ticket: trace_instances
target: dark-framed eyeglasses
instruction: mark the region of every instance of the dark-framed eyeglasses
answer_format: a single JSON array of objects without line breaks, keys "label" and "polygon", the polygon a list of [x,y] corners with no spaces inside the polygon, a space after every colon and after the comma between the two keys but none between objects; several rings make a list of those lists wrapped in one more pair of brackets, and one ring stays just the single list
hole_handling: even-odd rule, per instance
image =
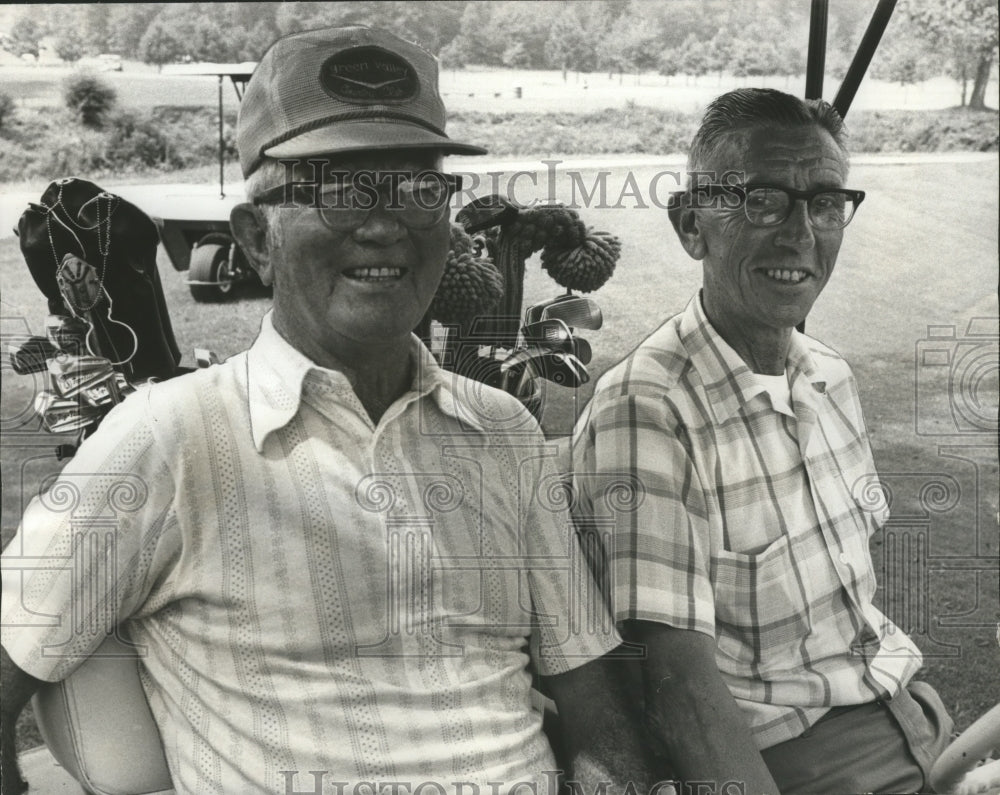
[{"label": "dark-framed eyeglasses", "polygon": [[329,174],[320,182],[285,183],[263,192],[252,200],[254,205],[269,204],[287,208],[315,208],[326,227],[336,231],[351,231],[363,225],[375,207],[381,206],[409,228],[421,230],[433,227],[448,214],[450,198],[462,187],[462,176],[429,170],[416,173],[404,171],[377,171],[337,172]]},{"label": "dark-framed eyeglasses", "polygon": [[[806,191],[768,184],[750,183],[745,185],[707,184],[692,187],[691,192],[695,207],[715,206],[733,209],[741,206],[749,222],[756,227],[773,227],[784,223],[791,214],[796,200],[806,201],[808,217],[813,228],[823,231],[841,230],[849,224],[866,195],[864,191],[840,188],[824,188]],[[700,203],[700,197],[706,197],[712,200],[710,204]]]}]

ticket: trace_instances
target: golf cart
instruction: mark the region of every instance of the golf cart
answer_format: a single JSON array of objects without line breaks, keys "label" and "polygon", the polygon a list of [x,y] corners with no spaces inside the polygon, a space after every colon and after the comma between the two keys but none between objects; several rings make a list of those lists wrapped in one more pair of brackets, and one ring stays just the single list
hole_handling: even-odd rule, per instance
[{"label": "golf cart", "polygon": [[229,78],[239,99],[253,71],[254,63],[235,64],[180,64],[163,67],[163,74],[183,76],[216,76],[218,81],[218,154],[219,176],[218,188],[199,184],[182,184],[121,189],[123,196],[139,206],[152,217],[158,228],[162,244],[175,270],[188,272],[187,281],[192,297],[199,302],[214,302],[226,299],[240,282],[257,280],[257,276],[232,238],[229,225],[229,214],[232,207],[244,199],[242,185],[226,186],[224,177],[225,155],[223,89],[224,78]]},{"label": "golf cart", "polygon": [[[89,792],[164,793],[172,791],[156,728],[153,724],[138,677],[138,656],[126,637],[114,631],[97,652],[67,680],[44,688],[34,699],[36,715],[52,754],[41,748],[23,755],[24,772],[37,792],[79,792],[80,780]],[[943,755],[935,770],[935,780],[941,791],[976,792],[979,784],[996,789],[1000,762],[987,765],[962,782],[961,773],[993,750],[1000,740],[1000,707],[992,709]],[[584,349],[568,340],[569,314],[579,328],[596,327],[597,321],[590,307],[575,305],[571,314],[555,302],[529,309],[523,326],[513,333],[528,344],[557,343],[579,359]],[[834,104],[845,115],[892,11],[894,0],[880,0],[861,46]],[[806,95],[813,98],[822,94],[827,0],[813,0],[813,23],[811,27]],[[217,263],[216,272],[195,286],[220,286],[221,250],[227,246],[227,263],[237,260],[227,231],[206,229],[194,242],[219,248],[207,250],[201,262]],[[516,355],[507,367],[498,366],[501,379],[521,384],[522,361],[531,357]],[[460,348],[455,354],[458,360],[479,363],[481,345],[476,341],[480,328],[470,328],[464,336],[475,355],[466,359]],[[167,225],[161,218],[159,225],[163,235]],[[192,243],[186,249],[193,253],[199,247]],[[193,270],[195,260],[191,255],[187,266]],[[475,224],[469,224],[466,231],[475,232]],[[62,763],[62,769],[52,759],[52,755]],[[580,319],[589,311],[589,321]],[[215,233],[225,237],[208,238]]]}]

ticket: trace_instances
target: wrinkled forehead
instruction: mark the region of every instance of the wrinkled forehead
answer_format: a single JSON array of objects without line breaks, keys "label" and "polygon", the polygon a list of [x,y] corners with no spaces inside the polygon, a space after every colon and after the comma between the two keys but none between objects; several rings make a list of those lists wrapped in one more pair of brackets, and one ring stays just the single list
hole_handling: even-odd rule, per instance
[{"label": "wrinkled forehead", "polygon": [[803,127],[780,130],[759,130],[752,133],[749,139],[746,160],[748,171],[763,170],[778,172],[797,170],[817,173],[832,172],[842,179],[846,177],[847,167],[846,158],[828,131],[819,127]]},{"label": "wrinkled forehead", "polygon": [[729,146],[723,148],[716,168],[743,173],[747,180],[785,179],[804,178],[811,182],[842,184],[846,179],[849,167],[848,158],[828,131],[816,125],[796,127],[766,127],[734,132]]}]

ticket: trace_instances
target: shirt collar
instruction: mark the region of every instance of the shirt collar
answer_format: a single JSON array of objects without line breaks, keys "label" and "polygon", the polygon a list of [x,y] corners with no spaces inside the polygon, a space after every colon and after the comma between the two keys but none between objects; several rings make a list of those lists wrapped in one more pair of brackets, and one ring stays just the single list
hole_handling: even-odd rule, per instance
[{"label": "shirt collar", "polygon": [[[703,310],[700,291],[690,301],[681,318],[680,333],[694,368],[701,377],[715,420],[720,422],[734,415],[753,398],[766,390],[737,352],[721,337],[711,324]],[[793,328],[786,360],[786,369],[791,385],[801,376],[818,392],[824,392],[826,383],[817,370],[807,343],[807,337]]]},{"label": "shirt collar", "polygon": [[[267,436],[288,424],[299,410],[307,375],[316,374],[347,390],[352,390],[345,373],[318,366],[284,339],[274,327],[271,310],[263,316],[259,335],[247,353],[247,389],[252,438],[256,449],[261,453]],[[473,411],[462,411],[461,402],[456,399],[454,386],[455,376],[441,368],[430,352],[416,335],[410,335],[410,352],[414,364],[414,379],[409,395],[413,401],[429,395],[441,411],[478,430],[486,430]]]}]

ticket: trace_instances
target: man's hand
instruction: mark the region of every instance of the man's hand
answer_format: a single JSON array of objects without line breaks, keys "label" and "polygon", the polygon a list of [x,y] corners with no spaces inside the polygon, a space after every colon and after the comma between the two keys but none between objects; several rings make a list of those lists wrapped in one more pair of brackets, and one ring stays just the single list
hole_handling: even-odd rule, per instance
[{"label": "man's hand", "polygon": [[2,782],[2,795],[18,795],[28,789],[28,783],[23,780],[17,761],[15,726],[19,715],[35,691],[41,686],[42,682],[27,674],[14,664],[5,649],[0,646],[0,693],[2,693],[2,708],[0,708],[0,719],[2,726],[0,733],[0,782]]},{"label": "man's hand", "polygon": [[660,779],[655,772],[644,742],[640,713],[633,700],[627,698],[626,669],[638,663],[605,656],[562,674],[542,678],[542,688],[555,702],[558,710],[559,748],[568,758],[567,778],[581,783],[588,793],[603,781],[612,784],[609,793],[623,793],[628,782],[634,782],[635,791],[646,792]]},{"label": "man's hand", "polygon": [[748,723],[722,679],[715,662],[715,641],[709,636],[699,632],[677,629],[654,622],[632,621],[625,624],[623,635],[627,640],[644,645],[647,652],[642,662],[647,726],[655,743],[670,760],[678,779],[685,781],[715,782],[716,791],[721,791],[725,782],[740,782],[745,795],[778,794],[778,789],[755,745]]}]

